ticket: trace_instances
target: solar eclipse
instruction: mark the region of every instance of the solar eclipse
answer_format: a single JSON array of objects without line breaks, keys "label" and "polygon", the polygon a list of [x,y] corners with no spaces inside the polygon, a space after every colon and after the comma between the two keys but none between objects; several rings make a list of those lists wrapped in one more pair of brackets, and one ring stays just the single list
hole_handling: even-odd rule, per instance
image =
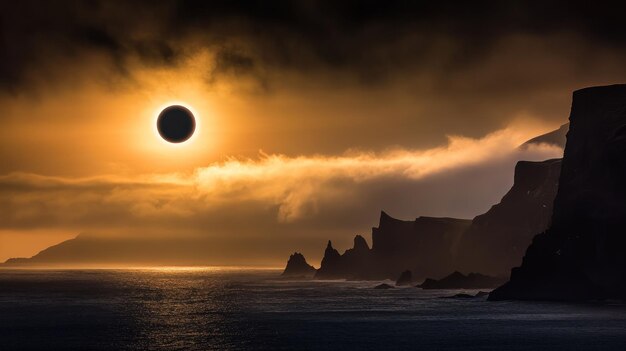
[{"label": "solar eclipse", "polygon": [[194,133],[196,126],[196,122],[193,114],[190,110],[183,106],[177,105],[172,105],[162,110],[157,119],[157,129],[161,137],[168,142],[173,143],[182,143],[188,140]]}]

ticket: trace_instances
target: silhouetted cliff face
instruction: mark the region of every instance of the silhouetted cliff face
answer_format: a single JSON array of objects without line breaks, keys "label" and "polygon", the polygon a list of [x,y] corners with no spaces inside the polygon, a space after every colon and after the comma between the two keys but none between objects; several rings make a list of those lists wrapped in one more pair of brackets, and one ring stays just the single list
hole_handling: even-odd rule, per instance
[{"label": "silhouetted cliff face", "polygon": [[574,93],[569,130],[557,195],[555,201],[551,228],[534,238],[524,257],[522,265],[512,270],[510,281],[490,294],[490,300],[511,299],[580,300],[603,298],[626,298],[626,236],[624,232],[626,219],[626,84],[583,89]]},{"label": "silhouetted cliff face", "polygon": [[378,279],[395,279],[404,270],[411,270],[417,280],[430,276],[441,277],[456,269],[466,272],[474,271],[497,276],[505,276],[510,269],[520,263],[525,250],[536,233],[546,230],[549,225],[561,167],[560,158],[541,162],[520,161],[516,166],[513,186],[498,204],[493,206],[487,213],[475,217],[472,221],[450,218],[420,217],[413,221],[404,221],[393,218],[382,210],[378,227],[372,228],[372,249],[368,249],[366,241],[360,236],[355,237],[354,248],[347,250],[342,256],[328,244],[322,265],[315,278]]},{"label": "silhouetted cliff face", "polygon": [[472,221],[462,219],[446,218],[420,217],[413,221],[402,221],[393,218],[381,211],[379,226],[372,229],[372,254],[376,262],[376,275],[386,278],[394,279],[404,270],[411,270],[415,278],[419,279],[428,276],[441,276],[451,271],[454,263],[455,249],[463,233]]},{"label": "silhouetted cliff face", "polygon": [[561,159],[555,159],[539,162],[520,161],[516,164],[514,179],[514,185],[502,199],[500,203],[495,205],[487,212],[474,218],[471,225],[464,234],[460,244],[457,264],[457,268],[465,272],[472,271],[499,276],[505,276],[512,267],[520,264],[525,250],[531,242],[534,235],[547,229],[550,223],[554,199],[556,194],[561,166]]},{"label": "silhouetted cliff face", "polygon": [[315,268],[307,263],[305,257],[300,253],[296,252],[291,255],[288,261],[285,269],[282,274],[283,277],[294,278],[311,278],[315,274],[316,270]]},{"label": "silhouetted cliff face", "polygon": [[421,217],[413,221],[404,221],[393,218],[381,211],[379,226],[372,229],[372,236],[373,246],[370,250],[364,238],[358,235],[354,238],[354,246],[341,255],[328,243],[320,268],[314,277],[321,279],[396,279],[402,272],[409,270],[416,272],[414,276],[423,277],[427,275],[442,275],[450,271],[453,265],[453,250],[462,233],[469,225],[471,221],[449,218],[441,218]]}]

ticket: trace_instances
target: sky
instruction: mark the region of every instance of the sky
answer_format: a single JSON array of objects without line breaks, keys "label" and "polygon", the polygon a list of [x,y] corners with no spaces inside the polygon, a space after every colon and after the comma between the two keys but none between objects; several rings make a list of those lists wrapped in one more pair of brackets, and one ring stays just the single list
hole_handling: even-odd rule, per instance
[{"label": "sky", "polygon": [[[44,248],[80,234],[111,238],[197,238],[214,244],[206,263],[282,264],[293,250],[303,251],[309,260],[317,263],[328,238],[345,250],[356,233],[368,237],[382,209],[403,220],[425,215],[471,218],[498,202],[511,185],[516,160],[541,160],[562,155],[562,149],[544,145],[521,150],[516,147],[526,140],[567,123],[572,91],[587,86],[625,82],[626,39],[620,2],[546,1],[410,2],[382,1],[189,1],[173,2],[77,1],[0,3],[0,258],[31,256]],[[193,111],[198,123],[194,136],[183,144],[170,144],[160,138],[155,128],[157,113],[170,104],[181,104]]]}]

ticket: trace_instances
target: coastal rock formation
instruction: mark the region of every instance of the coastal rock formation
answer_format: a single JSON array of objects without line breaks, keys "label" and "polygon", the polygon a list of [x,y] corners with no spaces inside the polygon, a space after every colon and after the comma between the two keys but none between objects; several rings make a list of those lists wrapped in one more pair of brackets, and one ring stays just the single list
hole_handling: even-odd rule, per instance
[{"label": "coastal rock formation", "polygon": [[398,286],[402,286],[411,285],[412,281],[413,281],[412,276],[412,274],[410,270],[403,271],[396,281],[395,285]]},{"label": "coastal rock formation", "polygon": [[409,270],[414,273],[414,279],[419,279],[428,276],[441,276],[452,270],[454,264],[455,250],[463,232],[467,229],[471,221],[462,219],[448,218],[420,217],[413,221],[404,221],[393,218],[384,212],[381,212],[379,226],[372,229],[372,255],[375,261],[372,274],[380,278],[395,279],[402,271]]},{"label": "coastal rock formation", "polygon": [[431,279],[426,279],[419,287],[423,289],[473,289],[494,288],[502,284],[505,280],[505,279],[483,275],[478,273],[470,273],[466,275],[456,271],[451,274],[439,280]]},{"label": "coastal rock formation", "polygon": [[292,278],[312,278],[316,271],[316,269],[312,266],[307,263],[305,257],[300,253],[296,252],[291,255],[288,261],[285,269],[282,274],[283,277]]},{"label": "coastal rock formation", "polygon": [[371,270],[372,260],[371,251],[365,239],[361,235],[356,235],[354,239],[354,243],[352,248],[345,251],[341,258],[345,278],[350,279],[361,279],[367,276],[368,272]]},{"label": "coastal rock formation", "polygon": [[551,227],[535,237],[526,252],[521,266],[512,270],[510,281],[490,294],[489,300],[517,299],[530,300],[584,300],[613,298],[626,299],[626,236],[623,231],[626,226],[626,85],[587,88],[574,92],[569,128],[557,195],[555,200]]},{"label": "coastal rock formation", "polygon": [[361,235],[356,235],[354,239],[354,243],[352,248],[345,251],[342,256],[337,250],[332,247],[331,241],[328,242],[320,268],[315,275],[315,279],[362,279],[368,275],[373,263],[372,258],[371,251],[365,239]]},{"label": "coastal rock formation", "polygon": [[337,250],[332,247],[332,243],[329,239],[319,270],[315,273],[315,278],[320,279],[336,279],[345,278],[345,273],[344,264],[341,256]]},{"label": "coastal rock formation", "polygon": [[[320,279],[395,279],[404,270],[411,270],[416,280],[430,276],[441,277],[451,271],[478,272],[495,276],[506,276],[509,270],[520,263],[525,250],[536,233],[546,230],[549,225],[561,167],[560,158],[539,162],[521,161],[516,165],[513,186],[503,198],[487,212],[474,218],[471,222],[465,219],[420,217],[413,221],[398,220],[381,211],[378,227],[372,228],[372,249],[369,248],[364,238],[357,234],[353,247],[342,255],[330,245],[326,250],[321,268],[315,275]],[[560,137],[568,128],[567,123],[559,129],[528,141],[523,145],[535,143],[552,143],[560,147]]]},{"label": "coastal rock formation", "polygon": [[379,226],[372,229],[372,248],[370,249],[362,236],[357,235],[354,240],[354,246],[342,255],[328,243],[320,268],[314,277],[318,279],[364,279],[368,280],[383,279],[396,279],[402,272],[409,270],[424,275],[439,275],[451,270],[453,264],[454,248],[464,230],[469,226],[470,220],[446,218],[420,217],[413,221],[404,221],[393,218],[383,211],[380,217]]},{"label": "coastal rock formation", "polygon": [[496,276],[505,276],[510,269],[520,263],[525,250],[536,233],[546,230],[549,225],[561,167],[560,158],[540,162],[520,161],[515,167],[514,185],[501,201],[484,214],[475,217],[472,221],[450,218],[420,217],[413,221],[398,220],[381,211],[379,226],[372,229],[372,249],[369,248],[364,238],[358,235],[354,239],[354,246],[342,255],[329,243],[320,269],[315,276],[320,279],[395,279],[402,271],[411,270],[419,278],[430,276],[442,276],[454,270],[479,272]]},{"label": "coastal rock formation", "polygon": [[456,268],[466,272],[471,271],[500,276],[506,276],[512,267],[519,265],[526,249],[531,242],[534,235],[547,229],[550,223],[552,215],[553,202],[556,195],[561,167],[561,159],[554,159],[540,162],[519,161],[515,167],[514,184],[507,194],[503,197],[500,203],[495,205],[487,212],[474,218],[469,228],[463,235],[459,248]]}]

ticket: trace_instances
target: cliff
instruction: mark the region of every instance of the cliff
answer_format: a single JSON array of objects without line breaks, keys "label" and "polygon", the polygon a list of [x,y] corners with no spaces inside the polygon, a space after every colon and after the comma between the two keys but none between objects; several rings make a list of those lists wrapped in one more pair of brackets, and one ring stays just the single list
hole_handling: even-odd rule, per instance
[{"label": "cliff", "polygon": [[420,217],[413,221],[403,221],[395,219],[382,212],[380,218],[379,226],[372,229],[372,254],[376,263],[375,271],[377,276],[381,276],[385,278],[394,279],[402,272],[406,270],[412,271],[415,279],[425,278],[427,276],[441,276],[452,271],[454,264],[455,250],[462,235],[472,222],[464,219],[446,218]]},{"label": "cliff", "polygon": [[583,89],[574,92],[570,118],[570,124],[551,226],[548,230],[536,236],[526,252],[521,266],[512,270],[510,281],[490,294],[489,300],[518,299],[547,300],[583,300],[613,298],[626,299],[626,236],[623,231],[626,226],[626,135],[626,84]]},{"label": "cliff", "polygon": [[469,226],[470,220],[443,218],[421,217],[413,221],[404,221],[393,218],[383,211],[380,216],[379,226],[372,229],[372,248],[370,249],[362,236],[357,235],[354,240],[353,248],[346,250],[343,255],[333,248],[329,240],[320,268],[314,278],[323,279],[396,279],[402,272],[409,270],[416,273],[419,278],[428,275],[441,275],[450,271],[453,265],[454,248],[464,230]]},{"label": "cliff", "polygon": [[466,272],[477,272],[497,276],[505,276],[510,269],[520,263],[525,250],[536,233],[546,230],[549,226],[561,168],[561,159],[553,159],[541,162],[519,161],[515,169],[514,184],[501,201],[484,214],[475,217],[472,221],[450,218],[420,217],[413,221],[398,220],[381,211],[379,226],[372,229],[372,250],[368,249],[364,239],[357,235],[354,247],[342,255],[330,245],[326,250],[322,266],[316,274],[316,278],[335,279],[395,279],[404,270],[411,270],[418,280],[429,276],[441,277],[455,270]]},{"label": "cliff", "polygon": [[[322,279],[394,279],[404,270],[411,270],[418,280],[430,276],[441,277],[455,270],[466,272],[479,272],[500,277],[506,276],[509,270],[520,263],[526,247],[530,244],[534,235],[547,229],[552,217],[553,202],[556,195],[561,167],[561,159],[553,159],[540,162],[520,161],[516,165],[513,185],[501,201],[485,213],[474,218],[471,222],[464,219],[420,217],[413,221],[398,220],[381,211],[379,226],[372,229],[372,249],[368,248],[366,241],[360,236],[356,235],[354,246],[342,255],[329,243],[320,269],[314,277]],[[569,124],[564,124],[558,129],[527,141],[520,147],[526,147],[532,144],[550,144],[563,147]]]},{"label": "cliff", "polygon": [[561,166],[561,159],[554,159],[540,162],[519,161],[515,168],[514,183],[512,187],[502,199],[500,203],[495,205],[487,212],[474,218],[468,230],[464,233],[460,244],[456,267],[465,272],[471,271],[500,276],[505,276],[513,266],[519,265],[526,249],[531,242],[534,235],[547,229],[551,221],[553,203],[557,189]]}]

